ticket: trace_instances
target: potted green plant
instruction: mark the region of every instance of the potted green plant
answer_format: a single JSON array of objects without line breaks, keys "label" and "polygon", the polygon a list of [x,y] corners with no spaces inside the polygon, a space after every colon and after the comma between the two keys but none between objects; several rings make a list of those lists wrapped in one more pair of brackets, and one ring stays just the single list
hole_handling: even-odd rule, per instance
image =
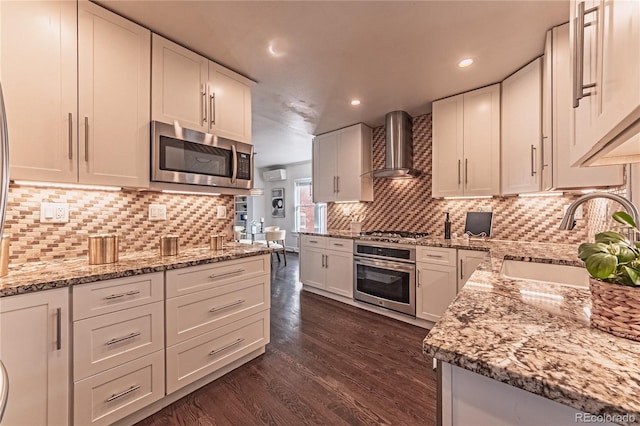
[{"label": "potted green plant", "polygon": [[[640,243],[634,243],[620,233],[613,231],[606,231],[595,235],[595,243],[584,243],[579,246],[578,257],[584,261],[587,270],[591,276],[590,285],[592,301],[591,326],[618,336],[640,341]],[[625,212],[615,212],[612,216],[615,221],[623,225],[634,232],[638,232],[638,226],[630,215]]]}]

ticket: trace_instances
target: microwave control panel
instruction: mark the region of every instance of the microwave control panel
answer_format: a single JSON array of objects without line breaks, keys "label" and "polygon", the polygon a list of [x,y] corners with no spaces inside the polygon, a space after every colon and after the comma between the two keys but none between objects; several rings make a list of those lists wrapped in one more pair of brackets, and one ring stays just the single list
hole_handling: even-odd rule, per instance
[{"label": "microwave control panel", "polygon": [[247,180],[251,180],[251,158],[250,154],[242,153],[237,153],[237,160],[238,164],[237,175],[237,179]]}]

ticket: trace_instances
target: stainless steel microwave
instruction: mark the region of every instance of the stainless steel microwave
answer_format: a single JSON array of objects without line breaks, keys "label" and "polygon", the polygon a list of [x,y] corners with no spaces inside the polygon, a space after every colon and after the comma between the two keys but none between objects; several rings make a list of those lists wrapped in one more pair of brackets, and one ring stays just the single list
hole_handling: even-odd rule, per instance
[{"label": "stainless steel microwave", "polygon": [[151,181],[158,182],[179,183],[197,185],[253,189],[253,158],[254,154],[252,145],[223,138],[210,134],[183,128],[178,125],[172,125],[152,120],[151,175]]}]

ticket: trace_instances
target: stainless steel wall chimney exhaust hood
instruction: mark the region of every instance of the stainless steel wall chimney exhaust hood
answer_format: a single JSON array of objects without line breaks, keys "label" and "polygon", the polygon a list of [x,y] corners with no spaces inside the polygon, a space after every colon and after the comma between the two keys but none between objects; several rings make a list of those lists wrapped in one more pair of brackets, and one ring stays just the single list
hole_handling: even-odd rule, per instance
[{"label": "stainless steel wall chimney exhaust hood", "polygon": [[385,168],[374,171],[373,176],[377,178],[413,178],[419,174],[418,170],[413,169],[413,151],[412,128],[412,120],[408,113],[404,111],[394,111],[386,114],[385,119],[386,142],[385,153]]}]

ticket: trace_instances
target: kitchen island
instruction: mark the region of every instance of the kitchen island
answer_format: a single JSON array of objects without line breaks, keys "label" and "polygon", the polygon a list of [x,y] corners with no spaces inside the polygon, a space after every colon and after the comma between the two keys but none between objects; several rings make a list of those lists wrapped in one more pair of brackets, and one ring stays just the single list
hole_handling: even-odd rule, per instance
[{"label": "kitchen island", "polygon": [[[482,262],[441,318],[425,338],[423,345],[424,354],[439,361],[440,391],[440,414],[444,424],[464,423],[465,416],[471,414],[473,418],[523,424],[549,424],[550,417],[556,425],[590,421],[636,424],[640,421],[640,366],[640,343],[614,336],[589,327],[589,317],[591,304],[589,290],[534,281],[507,279],[500,273],[504,259],[554,264],[583,266],[577,258],[577,247],[568,245],[508,242],[461,242],[427,241],[423,243],[455,247],[467,244],[468,248],[489,250],[490,256]],[[482,391],[473,395],[460,389],[481,386]],[[536,413],[534,418],[525,418],[527,411]],[[502,383],[519,389],[501,388]],[[532,394],[540,396],[540,400],[531,399]],[[583,412],[601,417],[587,417]]]}]

